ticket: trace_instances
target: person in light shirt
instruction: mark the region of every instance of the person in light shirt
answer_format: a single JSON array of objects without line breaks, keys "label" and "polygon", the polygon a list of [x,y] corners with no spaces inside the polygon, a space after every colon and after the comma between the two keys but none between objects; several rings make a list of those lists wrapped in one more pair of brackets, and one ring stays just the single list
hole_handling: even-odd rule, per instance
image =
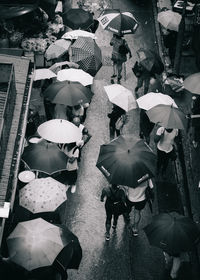
[{"label": "person in light shirt", "polygon": [[170,128],[159,127],[157,131],[154,139],[157,144],[157,173],[159,174],[160,170],[163,176],[164,176],[165,173],[169,162],[169,159],[174,160],[176,159],[176,154],[174,144],[175,146],[175,139],[178,135],[178,129],[174,129]]},{"label": "person in light shirt", "polygon": [[128,210],[127,212],[126,219],[130,220],[130,216],[129,216],[131,212],[133,207],[134,207],[134,210],[133,223],[131,227],[133,235],[134,236],[138,236],[138,228],[141,218],[141,210],[144,209],[145,206],[147,201],[145,193],[145,191],[148,186],[152,189],[153,189],[153,184],[151,179],[148,179],[148,180],[141,182],[138,186],[134,188],[130,187],[126,187],[127,189],[127,202],[126,202]]}]

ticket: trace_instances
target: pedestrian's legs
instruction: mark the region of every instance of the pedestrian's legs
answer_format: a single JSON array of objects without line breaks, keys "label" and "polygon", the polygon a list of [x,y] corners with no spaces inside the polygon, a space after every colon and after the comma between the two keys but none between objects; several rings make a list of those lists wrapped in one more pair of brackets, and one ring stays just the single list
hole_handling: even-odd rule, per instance
[{"label": "pedestrian's legs", "polygon": [[107,208],[106,211],[106,223],[105,224],[106,230],[105,237],[106,235],[106,240],[109,240],[110,238],[110,230],[111,226],[112,214]]},{"label": "pedestrian's legs", "polygon": [[113,75],[110,77],[112,78],[116,77],[117,73],[117,62],[115,61],[113,61]]},{"label": "pedestrian's legs", "polygon": [[136,236],[138,235],[138,226],[141,219],[141,211],[134,208],[133,224],[133,229],[132,227],[133,233],[133,235]]},{"label": "pedestrian's legs", "polygon": [[118,76],[117,74],[118,82],[119,84],[122,77],[121,72],[122,74],[122,63],[120,60],[117,64]]},{"label": "pedestrian's legs", "polygon": [[71,193],[75,193],[76,189],[76,185],[77,177],[78,175],[77,170],[71,170],[73,171],[68,171],[68,183],[71,187]]},{"label": "pedestrian's legs", "polygon": [[118,214],[114,214],[114,219],[112,228],[115,229],[116,229],[117,224],[119,215]]},{"label": "pedestrian's legs", "polygon": [[115,129],[117,137],[120,136],[120,130],[116,129]]},{"label": "pedestrian's legs", "polygon": [[109,124],[110,132],[110,140],[111,140],[115,138],[115,128],[113,124]]},{"label": "pedestrian's legs", "polygon": [[135,93],[137,98],[138,98],[138,94],[137,93],[140,87],[141,88],[143,84],[143,77],[141,76],[142,77],[138,77],[137,80],[137,85],[135,89]]},{"label": "pedestrian's legs", "polygon": [[150,81],[150,77],[146,77],[144,80],[144,95],[148,92]]}]

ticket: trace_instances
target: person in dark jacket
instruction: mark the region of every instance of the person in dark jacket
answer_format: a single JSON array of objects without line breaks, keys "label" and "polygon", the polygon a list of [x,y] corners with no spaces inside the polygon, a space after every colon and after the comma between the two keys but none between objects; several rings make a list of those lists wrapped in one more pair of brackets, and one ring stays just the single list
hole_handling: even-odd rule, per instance
[{"label": "person in dark jacket", "polygon": [[103,202],[105,197],[106,197],[105,207],[106,213],[106,221],[105,225],[106,227],[106,231],[105,236],[107,241],[109,241],[110,237],[110,234],[111,222],[113,216],[113,223],[112,228],[115,229],[117,225],[119,214],[114,211],[114,206],[112,205],[118,202],[123,202],[124,205],[126,205],[126,195],[124,189],[123,189],[118,186],[114,184],[113,184],[110,186],[104,187],[102,191],[100,200]]},{"label": "person in dark jacket", "polygon": [[126,113],[125,110],[124,110],[118,106],[114,104],[113,105],[112,112],[108,114],[108,116],[110,119],[109,125],[110,131],[110,138],[111,140],[114,139],[115,135],[116,129],[115,125],[117,120],[123,115]]},{"label": "person in dark jacket", "polygon": [[141,109],[140,112],[140,131],[139,135],[141,139],[144,139],[147,143],[148,145],[150,142],[150,133],[151,133],[153,129],[155,124],[150,121],[147,115],[145,110],[143,109]]},{"label": "person in dark jacket", "polygon": [[166,33],[163,37],[164,46],[168,49],[169,59],[170,57],[171,63],[173,66],[174,62],[176,51],[177,34],[179,34],[175,31],[169,30],[167,29]]}]

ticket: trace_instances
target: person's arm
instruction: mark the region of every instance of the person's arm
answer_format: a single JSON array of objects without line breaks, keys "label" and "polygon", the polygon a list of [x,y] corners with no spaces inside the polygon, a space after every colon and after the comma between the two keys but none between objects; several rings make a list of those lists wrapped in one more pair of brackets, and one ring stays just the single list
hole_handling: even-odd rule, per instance
[{"label": "person's arm", "polygon": [[159,142],[164,132],[164,128],[162,127],[158,128],[158,129],[154,138],[154,142],[157,143]]},{"label": "person's arm", "polygon": [[101,202],[103,202],[105,197],[107,196],[107,193],[106,188],[103,188],[100,199]]},{"label": "person's arm", "polygon": [[177,277],[178,272],[181,264],[181,260],[180,257],[173,257],[173,261],[171,270],[170,275],[172,279],[176,279]]},{"label": "person's arm", "polygon": [[132,56],[132,54],[130,49],[126,41],[125,43],[126,47],[128,50],[129,56],[129,60]]}]

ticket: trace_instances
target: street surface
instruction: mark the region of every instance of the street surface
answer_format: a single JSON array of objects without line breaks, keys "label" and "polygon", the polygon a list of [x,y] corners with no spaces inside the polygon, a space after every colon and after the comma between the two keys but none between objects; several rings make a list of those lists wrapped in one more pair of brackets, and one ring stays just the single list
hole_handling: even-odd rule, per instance
[{"label": "street surface", "polygon": [[[94,96],[87,112],[87,116],[85,124],[92,136],[91,140],[87,143],[83,150],[80,166],[76,193],[72,194],[68,190],[68,198],[65,209],[62,209],[62,220],[79,238],[83,251],[83,256],[81,264],[78,271],[74,270],[68,270],[69,280],[118,280],[157,280],[162,279],[162,274],[164,267],[164,259],[161,250],[150,246],[142,228],[151,221],[151,215],[148,204],[142,212],[142,218],[138,237],[133,237],[124,221],[122,216],[120,216],[116,232],[111,230],[111,237],[110,241],[105,241],[105,214],[104,203],[100,202],[100,196],[102,188],[108,183],[102,174],[95,166],[101,144],[109,142],[109,129],[108,124],[109,120],[107,116],[111,109],[111,105],[106,96],[103,86],[110,84],[110,77],[112,74],[112,63],[110,59],[112,48],[109,44],[112,33],[105,31],[99,26],[96,35],[99,38],[96,40],[102,51],[103,57],[103,66],[96,75],[92,89]],[[138,58],[136,52],[140,47],[154,49],[156,45],[154,31],[152,11],[150,1],[146,1],[145,5],[137,5],[131,0],[118,1],[113,1],[113,8],[119,8],[122,10],[132,10],[140,25],[135,35],[126,35],[125,37],[132,52],[132,58],[126,62],[126,81],[122,77],[121,84],[134,92],[136,83],[136,79],[132,72],[131,68]],[[139,131],[139,119],[138,110],[132,110],[129,114],[129,120],[124,129],[124,133],[132,133],[138,137]],[[156,205],[153,212],[157,213]]]}]

